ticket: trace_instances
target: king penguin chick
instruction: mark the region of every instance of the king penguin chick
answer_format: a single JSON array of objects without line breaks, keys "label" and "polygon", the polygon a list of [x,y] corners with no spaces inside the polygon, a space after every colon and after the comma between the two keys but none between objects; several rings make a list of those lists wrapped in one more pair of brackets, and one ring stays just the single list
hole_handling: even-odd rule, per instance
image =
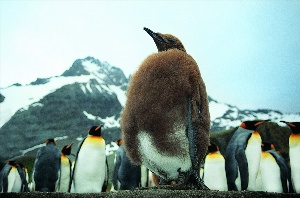
[{"label": "king penguin chick", "polygon": [[0,192],[29,192],[28,185],[26,178],[26,173],[24,169],[22,168],[22,164],[20,164],[15,161],[8,161],[6,165],[3,168],[0,173]]},{"label": "king penguin chick", "polygon": [[132,77],[127,92],[127,100],[122,113],[121,122],[121,126],[124,143],[124,147],[128,156],[132,162],[138,165],[143,164],[150,170],[160,177],[160,184],[169,184],[173,181],[176,181],[178,187],[183,186],[195,187],[199,189],[208,189],[203,183],[199,176],[199,166],[206,154],[209,138],[210,121],[206,89],[196,62],[186,51],[179,39],[172,35],[168,34],[155,33],[147,28],[143,28],[153,39],[159,52],[151,55],[146,58]]},{"label": "king penguin chick", "polygon": [[289,138],[289,153],[291,172],[291,177],[293,186],[296,193],[300,193],[300,122],[293,122],[281,121],[289,126],[292,132],[292,133]]},{"label": "king penguin chick", "polygon": [[70,159],[67,156],[71,154],[72,144],[70,144],[64,146],[61,151],[61,173],[59,186],[58,191],[61,192],[68,192],[71,179],[71,175],[72,163]]},{"label": "king penguin chick", "polygon": [[104,140],[101,135],[101,129],[102,125],[100,126],[94,126],[89,129],[87,137],[83,139],[78,149],[74,166],[72,176],[71,183],[70,188],[71,186],[70,193],[92,193],[105,192],[107,187],[108,179],[108,171],[106,155],[106,145]]},{"label": "king penguin chick", "polygon": [[288,193],[289,189],[288,184],[291,183],[290,176],[290,172],[284,158],[279,154],[277,152],[275,149],[275,145],[269,142],[263,141],[262,144],[262,148],[260,166],[259,173],[258,177],[260,177],[260,183],[256,185],[259,189],[259,191],[274,192],[283,193]]},{"label": "king penguin chick", "polygon": [[38,150],[36,158],[34,163],[32,176],[34,189],[35,191],[50,192],[56,192],[59,184],[60,172],[60,161],[61,153],[57,146],[56,145],[56,141],[53,139],[47,139],[46,141],[46,145],[42,147]]},{"label": "king penguin chick", "polygon": [[220,152],[218,146],[213,143],[209,143],[211,144],[208,147],[208,152],[209,152],[205,158],[204,169],[204,182],[207,186],[209,188],[212,190],[228,191],[227,182],[225,168],[225,160],[223,156]]},{"label": "king penguin chick", "polygon": [[258,172],[261,156],[261,137],[256,129],[259,125],[270,120],[257,120],[255,121],[248,121],[242,122],[238,129],[234,133],[229,142],[226,149],[225,164],[226,176],[227,178],[228,190],[252,190],[252,191],[256,189],[256,176]]},{"label": "king penguin chick", "polygon": [[[130,161],[126,154],[122,143],[116,152],[116,161],[114,165],[114,172],[113,183],[116,190],[134,190],[136,188],[140,186],[141,182],[141,167],[136,165],[133,165]],[[120,188],[118,189],[118,182],[120,182]]]}]

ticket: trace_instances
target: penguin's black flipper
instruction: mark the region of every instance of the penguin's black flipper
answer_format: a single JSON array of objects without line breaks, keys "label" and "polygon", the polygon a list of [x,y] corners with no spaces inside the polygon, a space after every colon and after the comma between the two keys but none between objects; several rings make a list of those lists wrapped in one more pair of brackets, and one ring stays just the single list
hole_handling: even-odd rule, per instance
[{"label": "penguin's black flipper", "polygon": [[74,165],[71,175],[71,180],[70,180],[68,192],[71,192],[72,184],[74,176],[74,175],[76,168],[76,164],[78,156],[80,150],[82,145],[83,145],[84,142],[87,137],[85,137],[78,145],[78,149],[76,155],[74,163]]},{"label": "penguin's black flipper", "polygon": [[[3,185],[2,176],[2,171],[0,171],[0,192],[2,192],[2,183]],[[1,167],[0,166],[0,168],[1,168]]]},{"label": "penguin's black flipper", "polygon": [[106,163],[105,170],[106,174],[105,172],[105,177],[104,182],[102,188],[102,192],[106,192],[106,191],[108,184],[109,173],[108,166],[108,162],[106,157]]},{"label": "penguin's black flipper", "polygon": [[[269,152],[275,159],[280,169],[280,173],[281,181],[284,194],[289,192],[288,184],[287,186],[287,180],[291,185],[291,179],[288,166],[287,165],[285,159],[274,150],[269,150],[266,152]],[[293,188],[291,188],[290,191],[293,191]]]},{"label": "penguin's black flipper", "polygon": [[188,131],[187,136],[188,134],[189,147],[189,151],[192,164],[192,166],[189,174],[190,174],[189,180],[188,182],[196,185],[197,188],[203,190],[209,190],[209,188],[205,185],[203,181],[200,177],[199,171],[200,169],[200,165],[198,157],[198,150],[196,144],[196,136],[192,121],[192,102],[190,98],[189,102],[188,111]]},{"label": "penguin's black flipper", "polygon": [[114,166],[113,178],[113,182],[114,188],[115,190],[119,190],[118,179],[118,171],[120,167],[121,163],[121,157],[119,153],[118,155],[119,150],[117,150],[116,159]]},{"label": "penguin's black flipper", "polygon": [[248,167],[248,162],[246,156],[245,151],[243,147],[238,147],[236,151],[236,155],[235,155],[239,168],[241,180],[241,190],[246,190],[248,187],[249,178]]},{"label": "penguin's black flipper", "polygon": [[1,171],[2,173],[2,192],[7,192],[8,190],[8,175],[12,168],[13,167],[9,165],[5,165]]},{"label": "penguin's black flipper", "polygon": [[28,184],[26,178],[26,174],[24,170],[21,166],[22,165],[18,165],[17,168],[17,170],[20,176],[22,181],[22,185],[21,192],[29,192]]}]

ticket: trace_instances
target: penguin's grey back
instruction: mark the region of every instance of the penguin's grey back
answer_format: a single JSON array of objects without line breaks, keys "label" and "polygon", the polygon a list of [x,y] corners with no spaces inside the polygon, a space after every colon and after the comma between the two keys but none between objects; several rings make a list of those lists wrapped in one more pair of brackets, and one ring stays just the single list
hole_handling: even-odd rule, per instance
[{"label": "penguin's grey back", "polygon": [[122,145],[121,145],[117,151],[116,162],[115,161],[114,174],[114,186],[117,186],[118,179],[121,185],[120,186],[120,190],[133,190],[140,185],[141,181],[141,167],[136,165],[132,164],[127,156],[125,151]]},{"label": "penguin's grey back", "polygon": [[251,135],[253,131],[239,127],[238,128],[233,135],[230,140],[228,144],[226,149],[225,164],[226,174],[228,186],[228,190],[238,190],[236,184],[235,186],[235,181],[238,176],[238,163],[236,157],[236,155],[237,151],[241,151],[245,149],[245,145],[247,141]]},{"label": "penguin's grey back", "polygon": [[35,188],[36,191],[50,192],[54,192],[56,190],[56,186],[59,179],[60,165],[60,159],[61,153],[55,144],[49,143],[49,144],[43,147],[38,151],[36,159],[34,165],[34,172]]}]

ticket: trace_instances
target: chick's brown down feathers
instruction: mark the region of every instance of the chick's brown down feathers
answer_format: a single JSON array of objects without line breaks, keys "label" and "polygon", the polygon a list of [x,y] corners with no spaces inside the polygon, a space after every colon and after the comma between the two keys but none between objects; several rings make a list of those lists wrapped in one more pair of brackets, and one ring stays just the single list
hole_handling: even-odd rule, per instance
[{"label": "chick's brown down feathers", "polygon": [[[131,78],[129,87],[127,91],[127,101],[125,109],[122,113],[121,128],[125,133],[123,133],[124,139],[127,143],[126,148],[133,162],[137,164],[141,163],[137,148],[135,146],[137,142],[136,138],[139,130],[151,131],[153,135],[155,146],[159,150],[163,150],[168,153],[173,154],[172,146],[168,146],[169,143],[174,144],[174,142],[169,142],[160,135],[173,128],[171,127],[179,120],[187,124],[188,106],[188,102],[191,98],[193,105],[193,119],[195,130],[198,131],[197,143],[197,147],[207,147],[209,140],[209,133],[210,123],[207,96],[204,83],[201,77],[197,64],[191,56],[181,50],[175,49],[169,50],[152,54],[142,63],[140,68]],[[206,150],[204,149],[198,151],[199,162],[205,157]],[[130,133],[125,132],[130,131]]]}]

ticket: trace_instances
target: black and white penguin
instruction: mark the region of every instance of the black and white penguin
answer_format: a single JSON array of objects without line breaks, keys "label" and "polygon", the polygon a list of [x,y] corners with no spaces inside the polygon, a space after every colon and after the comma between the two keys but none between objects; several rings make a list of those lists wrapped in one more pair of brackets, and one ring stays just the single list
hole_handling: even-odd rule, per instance
[{"label": "black and white penguin", "polygon": [[143,164],[150,170],[160,177],[160,184],[169,184],[175,180],[178,186],[194,186],[199,189],[208,189],[203,183],[199,176],[199,167],[206,154],[209,139],[210,119],[206,89],[196,62],[186,51],[179,39],[172,35],[168,34],[155,33],[147,28],[143,28],[153,39],[159,52],[151,55],[146,58],[131,78],[127,92],[127,100],[121,115],[121,126],[124,143],[124,147],[128,156],[132,162],[138,165]]},{"label": "black and white penguin", "polygon": [[[114,171],[113,182],[115,190],[132,190],[140,186],[141,184],[141,167],[137,165],[133,165],[130,161],[126,154],[122,144],[121,144],[117,151],[116,152],[116,160],[114,166]],[[120,183],[120,187],[118,189],[118,182]]]},{"label": "black and white penguin", "polygon": [[292,133],[289,138],[289,156],[290,160],[291,176],[293,186],[296,193],[300,193],[300,122],[293,122],[281,121],[289,126],[292,132]]},{"label": "black and white penguin", "polygon": [[225,160],[223,156],[220,152],[218,146],[211,142],[209,146],[208,147],[208,153],[205,158],[204,165],[204,171],[203,169],[204,175],[204,182],[207,186],[209,188],[212,190],[228,191],[227,182],[225,168]]},{"label": "black and white penguin", "polygon": [[260,134],[255,129],[261,124],[270,120],[257,120],[255,121],[248,121],[242,122],[238,129],[234,133],[229,142],[226,149],[225,164],[226,175],[228,187],[228,190],[250,190],[254,191],[256,188],[256,178],[259,168],[260,161],[261,157],[261,144],[262,142]]},{"label": "black and white penguin", "polygon": [[28,181],[26,178],[26,171],[25,173],[24,165],[15,161],[8,161],[7,163],[2,169],[0,173],[0,192],[29,192],[28,185]]},{"label": "black and white penguin", "polygon": [[283,193],[288,193],[289,191],[289,183],[291,183],[290,176],[290,172],[285,160],[275,149],[274,145],[273,144],[269,142],[263,141],[262,144],[262,148],[260,165],[258,177],[257,190],[262,191]]},{"label": "black and white penguin", "polygon": [[53,139],[47,139],[46,141],[46,145],[40,148],[37,153],[33,168],[32,179],[33,190],[35,191],[48,192],[56,192],[59,185],[60,173],[60,163],[61,153],[59,149],[56,145],[56,141]]},{"label": "black and white penguin", "polygon": [[101,135],[101,126],[93,126],[88,130],[88,134],[86,138],[84,138],[79,147],[77,153],[72,175],[70,190],[71,193],[90,193],[105,192],[107,187],[108,179],[108,171],[106,155],[106,145],[104,140]]},{"label": "black and white penguin", "polygon": [[68,192],[69,190],[70,183],[71,179],[72,168],[72,164],[71,160],[66,156],[69,156],[71,154],[72,144],[70,144],[64,146],[61,151],[61,170],[59,186],[58,191],[61,192]]},{"label": "black and white penguin", "polygon": [[18,162],[17,164],[17,168],[22,180],[22,188],[21,192],[27,192],[31,191],[29,189],[28,181],[29,182],[28,170],[26,166],[22,163]]}]

